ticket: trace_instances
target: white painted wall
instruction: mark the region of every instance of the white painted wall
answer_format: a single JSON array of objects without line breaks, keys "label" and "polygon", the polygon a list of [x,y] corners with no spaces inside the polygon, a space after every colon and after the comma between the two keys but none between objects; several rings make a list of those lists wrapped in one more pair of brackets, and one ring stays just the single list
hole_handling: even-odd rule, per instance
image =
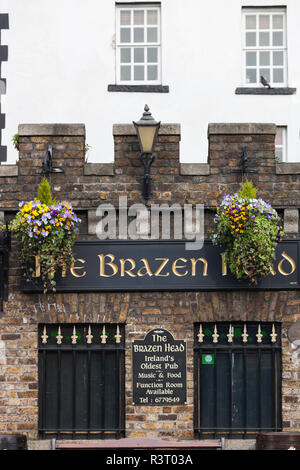
[{"label": "white painted wall", "polygon": [[[12,135],[16,133],[19,123],[86,123],[87,142],[91,147],[89,162],[109,162],[113,160],[112,123],[127,123],[140,118],[145,102],[149,105],[154,117],[163,122],[182,123],[181,162],[206,162],[208,149],[207,142],[207,127],[209,122],[269,122],[288,126],[288,161],[300,161],[300,62],[299,58],[300,42],[299,20],[300,16],[300,0],[162,0],[162,69],[163,85],[169,85],[171,93],[115,93],[107,91],[107,84],[115,84],[115,51],[113,45],[115,30],[115,0],[1,0],[0,13],[9,13],[10,29],[2,32],[1,43],[9,46],[9,61],[2,64],[2,77],[7,78],[7,93],[2,98],[2,110],[6,115],[6,128],[2,133],[2,144],[8,147],[8,163],[15,163],[18,154],[11,144]],[[241,5],[275,6],[287,5],[288,59],[288,86],[297,88],[297,94],[289,96],[269,96],[235,95],[235,88],[242,85],[242,54]]]}]

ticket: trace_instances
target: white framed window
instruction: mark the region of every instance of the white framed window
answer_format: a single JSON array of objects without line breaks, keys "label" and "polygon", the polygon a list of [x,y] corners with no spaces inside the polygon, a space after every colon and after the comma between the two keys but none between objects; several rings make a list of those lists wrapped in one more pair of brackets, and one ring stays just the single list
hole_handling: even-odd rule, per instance
[{"label": "white framed window", "polygon": [[156,85],[161,83],[161,38],[160,15],[160,5],[150,3],[142,5],[116,5],[116,74],[117,84],[128,84],[132,85],[151,84]]},{"label": "white framed window", "polygon": [[286,162],[287,160],[287,127],[285,126],[277,126],[275,138],[275,158],[277,162]]},{"label": "white framed window", "polygon": [[244,85],[252,87],[261,86],[261,75],[271,87],[282,87],[287,86],[287,58],[286,35],[286,8],[243,8],[243,81]]}]

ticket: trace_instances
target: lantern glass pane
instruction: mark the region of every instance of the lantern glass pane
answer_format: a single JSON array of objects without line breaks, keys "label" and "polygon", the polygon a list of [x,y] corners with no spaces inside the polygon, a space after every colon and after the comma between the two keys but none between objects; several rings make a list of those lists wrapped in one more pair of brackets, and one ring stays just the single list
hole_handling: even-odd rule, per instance
[{"label": "lantern glass pane", "polygon": [[149,153],[151,153],[153,148],[153,144],[155,136],[156,130],[156,126],[152,126],[148,125],[149,126],[140,126],[138,127],[138,131],[140,136],[140,140],[142,149],[142,152]]}]

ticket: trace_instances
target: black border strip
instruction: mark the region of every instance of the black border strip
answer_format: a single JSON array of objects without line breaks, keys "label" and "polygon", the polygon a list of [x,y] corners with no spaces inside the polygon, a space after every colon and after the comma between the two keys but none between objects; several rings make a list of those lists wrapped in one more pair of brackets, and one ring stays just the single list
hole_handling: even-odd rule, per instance
[{"label": "black border strip", "polygon": [[235,94],[240,95],[291,95],[296,93],[297,89],[295,88],[286,87],[280,88],[266,88],[246,87],[239,87],[235,89]]},{"label": "black border strip", "polygon": [[109,84],[107,90],[109,92],[134,92],[153,93],[169,93],[169,86],[157,85],[119,85]]}]

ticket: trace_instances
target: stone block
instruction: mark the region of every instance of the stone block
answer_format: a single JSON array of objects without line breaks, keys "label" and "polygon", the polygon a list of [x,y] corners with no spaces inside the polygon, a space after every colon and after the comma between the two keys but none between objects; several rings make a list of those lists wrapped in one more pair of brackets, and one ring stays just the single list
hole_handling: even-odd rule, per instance
[{"label": "stone block", "polygon": [[[113,135],[116,136],[136,135],[136,130],[133,124],[114,124],[113,127]],[[165,124],[161,124],[159,131],[159,135],[180,135],[181,131],[180,124],[171,124],[163,123]]]},{"label": "stone block", "polygon": [[300,174],[300,163],[295,162],[291,162],[289,163],[282,163],[276,164],[276,174],[282,175],[285,174]]},{"label": "stone block", "polygon": [[86,163],[84,166],[84,175],[99,176],[113,176],[114,174],[114,164],[112,163],[100,164],[102,163]]},{"label": "stone block", "polygon": [[208,125],[208,136],[213,134],[217,135],[219,134],[223,135],[234,134],[240,135],[249,134],[276,134],[276,124],[262,123],[213,123]]},{"label": "stone block", "polygon": [[85,124],[65,124],[55,123],[53,124],[20,124],[18,127],[18,132],[19,136],[80,136],[85,136]]},{"label": "stone block", "polygon": [[16,165],[0,165],[0,177],[11,177],[18,176],[18,166]]},{"label": "stone block", "polygon": [[186,163],[182,163],[180,166],[180,174],[183,175],[187,175],[191,176],[196,175],[209,175],[210,173],[210,165],[208,164],[200,163],[192,164]]}]

